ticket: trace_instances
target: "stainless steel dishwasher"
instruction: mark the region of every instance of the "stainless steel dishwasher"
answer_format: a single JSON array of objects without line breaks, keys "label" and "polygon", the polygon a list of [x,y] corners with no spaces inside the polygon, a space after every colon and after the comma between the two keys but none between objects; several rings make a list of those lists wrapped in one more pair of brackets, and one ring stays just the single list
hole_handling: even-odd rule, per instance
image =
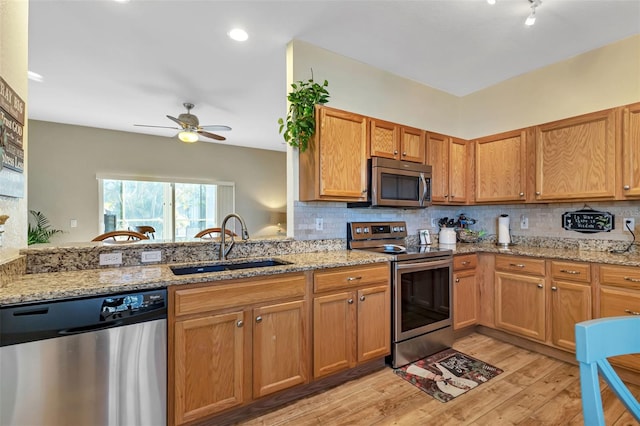
[{"label": "stainless steel dishwasher", "polygon": [[43,303],[5,306],[0,308],[0,424],[4,426],[45,425],[49,426],[66,425],[130,425],[158,426],[166,424],[166,373],[167,329],[166,322],[167,302],[166,289],[146,291]]}]

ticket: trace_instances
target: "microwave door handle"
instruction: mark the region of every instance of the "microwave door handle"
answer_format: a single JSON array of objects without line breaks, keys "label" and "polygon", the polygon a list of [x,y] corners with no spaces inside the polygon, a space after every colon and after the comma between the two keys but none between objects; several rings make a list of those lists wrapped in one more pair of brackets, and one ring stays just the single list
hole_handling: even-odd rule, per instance
[{"label": "microwave door handle", "polygon": [[422,194],[419,201],[419,205],[422,206],[424,205],[424,202],[428,192],[427,184],[424,173],[420,173],[419,176],[422,182],[423,190]]}]

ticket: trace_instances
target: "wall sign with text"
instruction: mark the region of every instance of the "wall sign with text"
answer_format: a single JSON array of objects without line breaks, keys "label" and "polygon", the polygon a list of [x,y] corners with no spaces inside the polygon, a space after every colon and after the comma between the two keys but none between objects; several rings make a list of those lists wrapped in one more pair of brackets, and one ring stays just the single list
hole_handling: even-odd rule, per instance
[{"label": "wall sign with text", "polygon": [[11,87],[7,83],[1,76],[0,79],[0,195],[15,197],[24,197],[24,157],[23,132],[25,121],[25,113],[26,107],[25,103]]},{"label": "wall sign with text", "polygon": [[609,232],[614,229],[614,215],[608,212],[597,211],[589,208],[584,209],[572,212],[565,212],[562,216],[563,229],[584,233],[588,233]]}]

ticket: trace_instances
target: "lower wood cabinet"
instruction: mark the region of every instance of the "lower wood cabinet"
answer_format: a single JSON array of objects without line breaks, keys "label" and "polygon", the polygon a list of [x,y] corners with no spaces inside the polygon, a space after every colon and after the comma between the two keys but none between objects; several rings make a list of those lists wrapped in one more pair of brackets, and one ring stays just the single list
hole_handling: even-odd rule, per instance
[{"label": "lower wood cabinet", "polygon": [[[600,285],[599,293],[600,301],[600,317],[626,316],[631,315],[635,316],[640,315],[640,268],[627,266],[599,265]],[[636,371],[640,371],[640,355],[624,355],[610,359],[613,364],[622,366]]]},{"label": "lower wood cabinet", "polygon": [[544,342],[546,338],[546,322],[545,261],[541,259],[535,259],[517,256],[496,255],[495,287],[495,321],[496,327],[525,337]]},{"label": "lower wood cabinet", "polygon": [[318,378],[354,367],[358,364],[390,354],[391,330],[390,272],[388,263],[362,266],[339,268],[317,271],[314,276],[313,321],[313,377]]},{"label": "lower wood cabinet", "polygon": [[453,278],[453,327],[455,331],[478,323],[479,309],[479,297],[476,276],[476,268],[478,261],[477,254],[470,254],[466,255],[458,255],[454,256]]},{"label": "lower wood cabinet", "polygon": [[168,401],[173,402],[169,410],[169,423],[178,425],[202,419],[289,387],[308,382],[309,361],[308,352],[309,343],[308,306],[305,298],[306,278],[303,274],[288,274],[280,276],[214,282],[207,285],[186,286],[170,289],[170,297],[173,302],[169,317],[169,384]]}]

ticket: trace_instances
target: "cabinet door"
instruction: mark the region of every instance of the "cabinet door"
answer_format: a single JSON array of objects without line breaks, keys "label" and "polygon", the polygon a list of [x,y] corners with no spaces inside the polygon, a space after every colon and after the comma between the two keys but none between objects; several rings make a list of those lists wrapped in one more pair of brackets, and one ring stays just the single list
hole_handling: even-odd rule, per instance
[{"label": "cabinet door", "polygon": [[455,330],[463,328],[471,325],[475,325],[478,321],[478,292],[476,284],[475,270],[469,270],[461,272],[455,272],[453,276],[453,326]]},{"label": "cabinet door", "polygon": [[175,424],[181,424],[202,418],[238,405],[243,404],[244,358],[244,340],[243,311],[179,321],[175,322],[175,411]]},{"label": "cabinet door", "polygon": [[301,201],[367,201],[367,162],[368,142],[367,119],[363,116],[327,107],[316,106],[316,133],[307,150],[299,154],[299,196]]},{"label": "cabinet door", "polygon": [[623,111],[622,154],[623,164],[623,197],[640,197],[640,102],[623,108]]},{"label": "cabinet door", "polygon": [[544,278],[500,272],[495,272],[496,320],[496,327],[530,338],[545,341],[545,303]]},{"label": "cabinet door", "polygon": [[357,307],[357,362],[361,362],[381,357],[390,354],[391,336],[390,338],[391,328],[390,320],[391,316],[390,285],[381,285],[379,286],[371,287],[358,290],[357,295],[358,302]]},{"label": "cabinet door", "polygon": [[[633,315],[640,315],[640,293],[636,290],[622,290],[602,287],[600,291],[600,317],[607,317]],[[635,354],[610,358],[613,364],[614,363],[640,372],[640,355]]]},{"label": "cabinet door", "polygon": [[449,202],[453,204],[466,204],[469,200],[469,194],[468,185],[470,173],[470,160],[468,154],[468,142],[460,139],[451,138],[450,144],[449,167]]},{"label": "cabinet door", "polygon": [[447,203],[449,198],[449,137],[435,133],[427,132],[427,140],[426,145],[427,151],[425,163],[432,166],[432,203]]},{"label": "cabinet door", "polygon": [[399,150],[400,140],[399,127],[397,124],[380,120],[370,119],[370,155],[372,156],[389,158],[394,159],[399,159]]},{"label": "cabinet door", "polygon": [[303,383],[307,382],[307,346],[306,342],[307,334],[306,306],[304,301],[295,301],[256,308],[253,312],[253,397],[257,398]]},{"label": "cabinet door", "polygon": [[527,171],[526,166],[526,130],[521,130],[483,138],[476,141],[475,152],[475,196],[477,202],[502,202],[506,201],[525,202],[526,178]]},{"label": "cabinet door", "polygon": [[565,200],[587,198],[614,198],[616,192],[615,183],[616,149],[615,110],[607,110],[538,126],[536,133],[536,200]]},{"label": "cabinet door", "polygon": [[575,324],[579,322],[588,320],[592,318],[591,289],[589,285],[582,284],[563,281],[553,281],[551,288],[551,310],[552,332],[552,343],[556,346],[575,351]]},{"label": "cabinet door", "polygon": [[400,129],[400,136],[401,160],[421,163],[425,163],[425,132],[420,129],[403,126]]},{"label": "cabinet door", "polygon": [[354,303],[354,292],[343,292],[325,296],[315,297],[313,310],[313,340],[314,344],[313,353],[314,367],[313,365],[314,377],[317,378],[355,366],[355,321],[356,311]]}]

